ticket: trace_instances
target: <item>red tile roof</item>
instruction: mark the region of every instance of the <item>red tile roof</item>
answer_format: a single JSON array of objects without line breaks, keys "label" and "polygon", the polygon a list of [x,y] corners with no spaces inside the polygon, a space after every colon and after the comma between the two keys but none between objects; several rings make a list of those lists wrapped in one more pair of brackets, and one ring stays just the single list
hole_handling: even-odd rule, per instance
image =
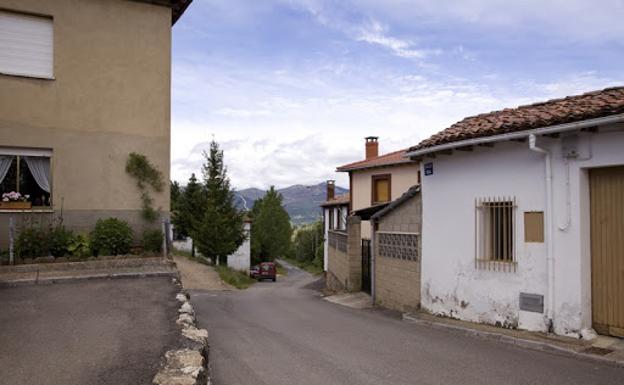
[{"label": "red tile roof", "polygon": [[378,156],[370,159],[358,161],[341,166],[337,168],[337,172],[344,172],[357,170],[377,167],[388,166],[413,162],[403,156],[407,153],[407,149],[403,149],[398,151],[397,151]]},{"label": "red tile roof", "polygon": [[410,148],[409,151],[414,151],[458,141],[503,134],[531,129],[551,126],[624,113],[624,87],[614,87],[563,98],[487,113],[466,118]]},{"label": "red tile roof", "polygon": [[327,206],[345,205],[349,204],[350,200],[350,193],[346,193],[337,196],[333,199],[329,200],[326,201],[321,204],[322,207]]}]

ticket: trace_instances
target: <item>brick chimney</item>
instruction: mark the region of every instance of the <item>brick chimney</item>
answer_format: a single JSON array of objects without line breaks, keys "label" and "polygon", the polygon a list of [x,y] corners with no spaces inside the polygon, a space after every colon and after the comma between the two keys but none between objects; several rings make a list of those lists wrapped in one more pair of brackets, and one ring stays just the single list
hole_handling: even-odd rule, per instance
[{"label": "brick chimney", "polygon": [[328,180],[326,184],[327,190],[327,201],[331,200],[335,198],[335,181],[333,180]]},{"label": "brick chimney", "polygon": [[376,157],[379,155],[379,148],[378,137],[374,136],[369,136],[365,138],[366,141],[365,146],[365,150],[366,160]]}]

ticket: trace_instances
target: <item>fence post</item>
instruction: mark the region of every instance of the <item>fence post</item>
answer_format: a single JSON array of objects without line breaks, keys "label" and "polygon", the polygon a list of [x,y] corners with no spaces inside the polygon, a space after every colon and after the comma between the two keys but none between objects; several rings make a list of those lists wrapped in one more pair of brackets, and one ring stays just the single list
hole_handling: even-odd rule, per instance
[{"label": "fence post", "polygon": [[14,264],[14,218],[11,216],[9,219],[9,264],[12,265]]},{"label": "fence post", "polygon": [[162,216],[161,223],[162,231],[163,235],[162,242],[162,249],[163,257],[167,257],[168,256],[167,247],[167,239],[168,235],[167,232],[166,219]]}]

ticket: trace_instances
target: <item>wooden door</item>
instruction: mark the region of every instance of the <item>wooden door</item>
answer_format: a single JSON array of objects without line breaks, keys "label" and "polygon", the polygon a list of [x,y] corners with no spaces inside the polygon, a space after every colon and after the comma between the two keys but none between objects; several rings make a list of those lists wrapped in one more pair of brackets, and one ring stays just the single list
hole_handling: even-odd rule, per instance
[{"label": "wooden door", "polygon": [[601,334],[608,334],[624,337],[624,167],[609,167],[590,170],[591,249],[592,307],[592,321],[594,329]]}]

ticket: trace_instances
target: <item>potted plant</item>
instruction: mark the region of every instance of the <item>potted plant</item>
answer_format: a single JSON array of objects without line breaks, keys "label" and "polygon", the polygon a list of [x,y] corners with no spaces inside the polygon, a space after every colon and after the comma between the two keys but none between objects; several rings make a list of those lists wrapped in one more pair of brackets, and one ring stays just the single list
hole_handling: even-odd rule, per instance
[{"label": "potted plant", "polygon": [[10,209],[17,210],[32,209],[32,202],[27,200],[31,197],[28,195],[23,195],[18,192],[12,191],[11,192],[3,193],[2,198],[0,202],[0,209]]}]

